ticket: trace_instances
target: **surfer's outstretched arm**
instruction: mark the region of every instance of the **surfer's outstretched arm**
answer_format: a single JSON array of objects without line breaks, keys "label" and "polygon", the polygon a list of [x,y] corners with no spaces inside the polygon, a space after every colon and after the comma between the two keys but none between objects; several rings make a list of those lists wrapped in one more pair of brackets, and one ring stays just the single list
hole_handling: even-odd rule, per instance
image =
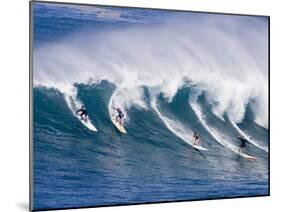
[{"label": "surfer's outstretched arm", "polygon": [[78,110],[77,110],[75,114],[77,115],[80,111],[81,113],[81,109],[80,109]]}]

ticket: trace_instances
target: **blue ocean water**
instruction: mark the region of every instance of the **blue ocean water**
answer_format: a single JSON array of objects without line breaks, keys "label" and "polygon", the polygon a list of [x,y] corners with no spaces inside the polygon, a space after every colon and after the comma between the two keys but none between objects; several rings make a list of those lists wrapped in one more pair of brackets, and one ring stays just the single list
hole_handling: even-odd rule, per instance
[{"label": "blue ocean water", "polygon": [[[125,125],[128,134],[121,134],[111,122],[108,112],[108,106],[111,97],[116,89],[116,85],[108,80],[103,80],[98,82],[76,83],[77,97],[86,107],[93,123],[98,128],[98,132],[92,132],[79,121],[72,113],[65,100],[64,93],[58,89],[45,86],[35,86],[33,90],[34,116],[33,134],[34,157],[33,172],[34,181],[33,208],[37,210],[43,209],[66,208],[155,202],[206,199],[248,196],[260,196],[269,194],[268,163],[268,152],[249,144],[246,149],[247,153],[256,156],[257,160],[247,160],[219,143],[200,121],[193,109],[187,102],[193,90],[192,85],[182,86],[176,93],[172,100],[168,101],[164,94],[157,95],[158,108],[160,112],[170,119],[175,120],[190,129],[195,130],[201,135],[204,145],[209,151],[198,151],[184,141],[171,131],[150,105],[151,95],[147,86],[142,86],[144,93],[143,99],[149,107],[143,108],[133,105],[126,110],[129,118]],[[95,31],[134,26],[145,26],[145,22],[161,24],[161,20],[172,17],[173,13],[132,9],[126,15],[118,16],[118,21],[112,21],[112,14],[101,19],[96,11],[83,13],[75,7],[65,7],[39,3],[33,3],[34,33],[34,50],[70,37],[78,32],[90,28]],[[204,113],[204,119],[208,125],[224,135],[227,141],[235,146],[239,146],[236,130],[226,116],[224,120],[214,115],[206,94],[202,93],[197,100],[198,104]],[[245,112],[245,117],[238,127],[249,135],[261,145],[268,148],[268,129],[255,124],[252,108],[248,106]]]}]

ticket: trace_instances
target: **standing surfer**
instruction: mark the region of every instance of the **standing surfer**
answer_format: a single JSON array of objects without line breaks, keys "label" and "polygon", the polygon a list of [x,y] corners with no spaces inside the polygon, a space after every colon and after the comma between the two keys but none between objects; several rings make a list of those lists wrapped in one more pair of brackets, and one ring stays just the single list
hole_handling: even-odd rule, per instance
[{"label": "standing surfer", "polygon": [[196,132],[194,132],[192,139],[192,145],[196,145],[195,146],[199,144],[199,141],[200,137],[198,133]]},{"label": "standing surfer", "polygon": [[115,116],[116,122],[118,122],[122,127],[122,124],[123,126],[122,121],[124,117],[124,114],[120,108],[116,108],[112,107],[113,109],[117,111],[117,113],[118,113],[116,117]]},{"label": "standing surfer", "polygon": [[243,151],[242,150],[246,147],[246,143],[247,145],[249,142],[246,138],[242,136],[238,136],[238,140],[239,139],[241,143],[240,144],[239,153]]},{"label": "standing surfer", "polygon": [[81,120],[82,120],[86,119],[88,115],[88,113],[84,105],[82,105],[80,109],[76,111],[76,115],[78,115],[78,113],[80,113],[79,116],[80,114]]}]

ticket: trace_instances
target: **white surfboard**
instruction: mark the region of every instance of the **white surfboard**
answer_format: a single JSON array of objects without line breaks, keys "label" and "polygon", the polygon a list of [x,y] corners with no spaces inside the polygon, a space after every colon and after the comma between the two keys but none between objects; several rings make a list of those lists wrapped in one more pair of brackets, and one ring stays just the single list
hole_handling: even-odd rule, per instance
[{"label": "white surfboard", "polygon": [[245,153],[239,153],[239,155],[247,159],[252,160],[256,160],[257,158],[251,155],[249,155]]},{"label": "white surfboard", "polygon": [[75,116],[80,120],[82,124],[92,131],[97,132],[97,130],[94,125],[93,125],[89,119],[90,118],[83,118],[82,120],[79,114]]},{"label": "white surfboard", "polygon": [[199,145],[192,145],[194,149],[195,148],[196,149],[205,151],[209,149],[207,149]]},{"label": "white surfboard", "polygon": [[120,132],[125,134],[126,132],[126,130],[123,125],[121,125],[117,120],[116,122],[116,118],[113,114],[111,117],[111,120],[114,125]]}]

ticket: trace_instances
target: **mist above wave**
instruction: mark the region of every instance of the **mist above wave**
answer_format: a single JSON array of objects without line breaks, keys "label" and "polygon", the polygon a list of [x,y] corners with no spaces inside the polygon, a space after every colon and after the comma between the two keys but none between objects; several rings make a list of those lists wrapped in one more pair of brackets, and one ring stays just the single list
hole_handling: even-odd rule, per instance
[{"label": "mist above wave", "polygon": [[187,83],[195,88],[195,93],[205,93],[208,101],[212,106],[213,113],[221,117],[226,113],[232,121],[237,123],[243,120],[246,106],[251,102],[257,123],[262,126],[267,127],[268,114],[267,65],[267,24],[263,19],[248,17],[231,17],[225,16],[212,18],[204,16],[206,18],[194,19],[189,22],[179,19],[170,21],[165,24],[128,27],[123,27],[119,29],[108,29],[97,32],[90,31],[82,32],[54,43],[42,45],[34,50],[34,79],[35,85],[42,85],[56,88],[65,93],[73,92],[73,84],[78,83],[93,83],[105,80],[114,83],[117,87],[116,95],[120,104],[127,108],[133,104],[142,107],[146,107],[143,97],[143,87],[153,88],[154,94],[162,93],[171,101],[178,89]]}]

